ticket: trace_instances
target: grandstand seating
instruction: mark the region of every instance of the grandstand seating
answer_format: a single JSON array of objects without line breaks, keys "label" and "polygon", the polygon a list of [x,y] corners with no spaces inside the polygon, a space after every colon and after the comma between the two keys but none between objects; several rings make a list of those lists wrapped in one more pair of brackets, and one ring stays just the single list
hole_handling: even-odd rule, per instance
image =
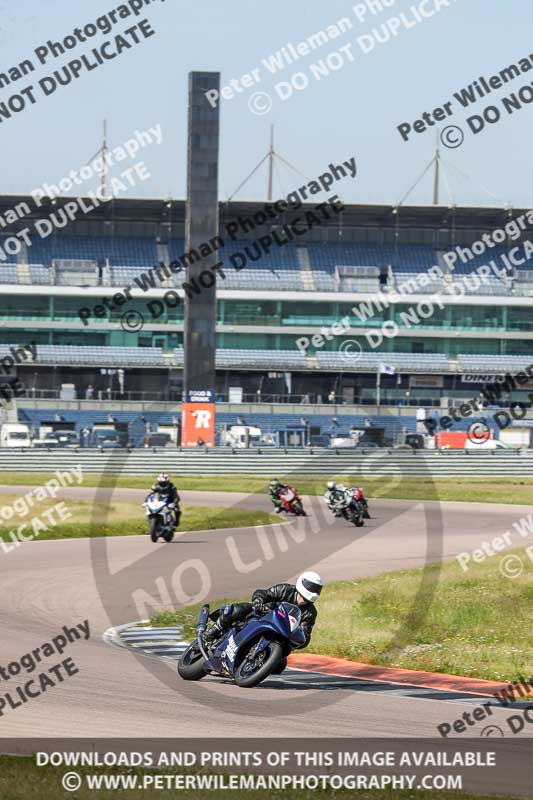
[{"label": "grandstand seating", "polygon": [[[248,239],[234,240],[226,238],[220,252],[221,257],[229,266],[229,257],[238,252],[245,253],[248,260],[248,265],[245,269],[268,270],[274,269],[288,271],[298,271],[299,267],[295,244],[291,242],[281,247],[274,245],[268,254],[263,253],[253,241]],[[169,242],[168,248],[171,260],[179,260],[185,251],[185,242],[180,239],[174,239]]]},{"label": "grandstand seating", "polygon": [[6,265],[2,264],[0,267],[0,284],[5,284],[9,285],[17,283],[17,269],[16,265]]},{"label": "grandstand seating", "polygon": [[61,236],[57,235],[44,239],[34,238],[31,250],[31,261],[49,266],[53,259],[86,259],[96,261],[107,261],[113,265],[135,266],[144,268],[152,266],[157,263],[157,251],[155,239],[147,237],[117,237]]},{"label": "grandstand seating", "polygon": [[[283,247],[273,246],[268,254],[262,254],[257,261],[249,257],[246,267],[236,273],[229,261],[231,254],[247,249],[253,254],[254,244],[252,240],[226,240],[219,253],[226,267],[224,280],[219,282],[220,288],[247,289],[375,293],[382,290],[387,291],[438,264],[442,265],[442,255],[429,245],[380,245],[375,243],[349,242],[299,243],[299,248],[292,242]],[[122,286],[132,281],[138,273],[157,264],[159,260],[155,237],[104,237],[56,235],[43,240],[36,238],[32,246],[29,273],[16,271],[16,257],[9,257],[0,267],[0,283],[12,284],[33,282],[37,285],[94,285],[98,282],[97,261],[110,267],[103,270],[103,285]],[[493,275],[477,286],[475,280],[465,286],[467,294],[506,296],[513,293],[512,284]],[[506,252],[506,247],[496,247],[464,264],[458,259],[450,275],[457,280],[465,278],[479,266],[494,258],[501,267],[499,257]],[[92,270],[64,272],[53,277],[48,270],[52,261],[59,262],[65,259],[92,262]],[[170,260],[177,260],[184,254],[185,244],[182,239],[171,239],[168,244]],[[524,293],[533,294],[533,284],[529,286],[529,275],[533,273],[525,264],[515,279],[524,284]],[[394,284],[380,285],[379,268],[391,267]],[[439,292],[443,287],[439,281],[419,289],[424,293]],[[170,278],[171,285],[179,285],[184,279],[184,273],[177,273]]]},{"label": "grandstand seating", "polygon": [[317,291],[335,292],[337,287],[333,276],[328,272],[324,271],[321,269],[313,269],[313,275],[314,285]]},{"label": "grandstand seating", "polygon": [[474,255],[473,258],[464,262],[458,257],[453,266],[453,272],[458,275],[468,274],[475,270],[480,266],[486,264],[493,259],[496,262],[498,269],[503,269],[504,264],[501,260],[501,255],[507,253],[508,248],[501,246],[495,246],[494,248],[488,249],[481,255]]},{"label": "grandstand seating", "polygon": [[526,355],[522,356],[504,355],[506,356],[492,355],[471,355],[461,354],[457,357],[459,369],[463,372],[472,373],[505,373],[510,371],[512,373],[518,372],[530,366],[533,362],[533,357]]},{"label": "grandstand seating", "polygon": [[394,270],[393,276],[395,285],[389,288],[408,294],[413,293],[423,294],[428,293],[438,293],[444,290],[445,284],[441,281],[430,280],[427,285],[423,286],[421,282],[415,280],[413,273]]},{"label": "grandstand seating", "polygon": [[349,351],[343,352],[317,351],[319,367],[341,371],[349,369],[360,371],[378,370],[381,364],[390,365],[400,372],[447,372],[449,368],[448,356],[444,354],[381,353],[377,352],[371,353],[364,352],[352,359]]},{"label": "grandstand seating", "polygon": [[168,250],[171,261],[178,261],[185,251],[185,241],[182,239],[171,239],[168,243]]},{"label": "grandstand seating", "polygon": [[[218,316],[216,366],[219,371],[309,372],[305,378],[298,377],[298,391],[302,397],[309,386],[313,398],[320,394],[320,373],[324,373],[323,383],[333,383],[325,373],[344,373],[337,383],[341,396],[348,386],[358,385],[356,396],[369,403],[374,400],[375,375],[382,363],[393,366],[399,374],[481,374],[516,373],[533,362],[532,356],[493,356],[490,351],[527,352],[533,327],[529,312],[533,290],[533,260],[508,276],[483,278],[480,286],[470,273],[493,259],[500,268],[508,246],[492,248],[464,263],[458,258],[453,269],[447,270],[442,251],[431,245],[403,243],[449,239],[436,222],[435,211],[413,210],[413,224],[404,220],[395,245],[389,221],[383,228],[383,214],[365,209],[361,212],[312,233],[312,241],[302,238],[253,257],[257,232],[244,234],[247,238],[235,241],[226,237],[217,257],[223,261],[225,277],[218,280]],[[95,306],[99,295],[108,297],[166,258],[178,262],[185,250],[182,213],[168,225],[166,210],[161,216],[131,214],[127,206],[112,228],[105,217],[58,232],[45,239],[34,237],[32,245],[0,262],[0,281],[5,300],[1,318],[7,340],[79,343],[71,344],[38,345],[37,363],[35,393],[58,394],[61,380],[77,380],[82,368],[136,368],[126,382],[131,396],[158,395],[157,391],[144,392],[143,380],[149,368],[180,370],[183,366],[183,349],[168,350],[181,342],[184,303],[160,320],[172,322],[169,326],[147,324],[142,332],[124,332],[118,324],[123,308],[107,311],[98,325],[82,327],[76,310],[84,293]],[[295,347],[297,325],[307,337],[349,314],[356,304],[369,309],[367,321],[351,330],[363,344],[364,327],[375,328],[390,318],[401,325],[401,336],[394,343],[385,338],[382,347],[404,347],[406,352],[366,352],[359,354],[341,350],[342,337],[327,341],[307,358]],[[428,398],[428,406],[449,394],[459,396],[466,391],[463,382],[448,379],[439,387],[414,386],[411,399]],[[405,311],[412,292],[421,292],[436,311],[417,326]],[[469,297],[439,309],[427,294],[458,295],[450,286],[462,282]],[[478,237],[478,212],[457,225],[457,238]],[[437,264],[446,276],[425,286],[415,279]],[[384,387],[393,387],[386,399],[405,402],[405,386],[384,379]],[[187,277],[182,271],[154,285],[163,288],[180,287]],[[229,261],[234,253],[247,251],[247,265],[237,272]],[[370,318],[373,298],[347,295],[383,293],[381,306],[391,306],[391,311],[380,310],[379,302],[374,303],[375,314]],[[259,383],[257,374],[242,382],[248,398]],[[165,345],[161,347],[121,347],[121,342]],[[113,236],[112,231],[139,233],[152,232],[151,236]],[[386,295],[404,286],[405,300]],[[173,377],[172,394],[165,385],[160,394],[173,397],[177,383]],[[458,349],[487,353],[483,355],[455,355]],[[85,341],[97,343],[113,342],[113,346],[80,345]],[[140,310],[147,297],[139,297],[132,304]],[[65,367],[50,378],[48,366]],[[79,289],[41,290],[46,285]],[[85,292],[85,287],[96,287],[101,282],[105,289]],[[500,344],[501,331],[514,335]],[[260,290],[284,294],[256,296]],[[420,227],[416,224],[416,215],[426,216]],[[362,239],[387,239],[384,245]],[[1,355],[15,345],[0,345]],[[73,235],[78,228],[94,235]],[[445,351],[438,354],[423,353],[423,349]],[[242,335],[240,326],[246,326],[251,335]],[[21,290],[5,288],[18,284],[26,287]],[[165,239],[166,232],[171,231],[175,238]]]},{"label": "grandstand seating", "polygon": [[[262,368],[269,369],[306,370],[306,357],[297,350],[285,351],[274,351],[253,349],[247,350],[239,349],[218,349],[216,355],[216,365],[218,369],[233,368],[239,369]],[[174,349],[174,355],[177,366],[183,366],[183,349]]]},{"label": "grandstand seating", "polygon": [[[267,254],[263,253],[253,241],[249,240],[234,240],[226,239],[224,242],[224,248],[220,251],[225,263],[229,263],[230,256],[238,252],[244,253],[248,260],[248,265],[246,269],[256,267],[266,269],[271,269],[289,271],[298,271],[300,268],[296,250],[296,246],[292,242],[282,247],[274,245]],[[256,261],[257,254],[260,254]]]},{"label": "grandstand seating", "polygon": [[[319,369],[335,371],[356,370],[360,372],[375,372],[382,364],[393,366],[398,372],[445,373],[455,370],[447,354],[430,354],[363,352],[352,360],[349,352],[318,350],[312,360],[297,350],[231,349],[217,349],[216,363],[217,369],[267,369],[301,371],[318,366]],[[159,347],[48,345],[37,345],[37,359],[40,364],[76,366],[141,367],[182,367],[184,362],[183,349],[178,348],[167,354]],[[462,354],[457,357],[457,369],[463,373],[494,373],[517,372],[533,364],[533,356],[472,355]],[[23,346],[19,344],[0,344],[0,358],[9,354],[9,349]]]},{"label": "grandstand seating", "polygon": [[[154,367],[165,366],[167,362],[161,348],[147,347],[112,347],[60,345],[37,345],[37,359],[40,364],[75,366],[98,366],[121,367],[150,366]],[[17,347],[17,345],[0,345],[0,355],[7,353],[10,347]]]},{"label": "grandstand seating", "polygon": [[334,272],[337,266],[370,266],[381,267],[390,265],[404,272],[416,273],[425,271],[434,265],[438,263],[436,253],[431,246],[421,245],[381,245],[374,243],[347,242],[339,243],[326,242],[328,243],[308,243],[307,247],[312,267]]},{"label": "grandstand seating", "polygon": [[38,285],[50,285],[50,272],[49,268],[42,265],[34,264],[29,265],[31,280],[32,283]]},{"label": "grandstand seating", "polygon": [[3,249],[4,243],[9,237],[5,236],[0,236],[0,247],[2,248],[3,256],[2,260],[2,264],[17,264],[17,255],[12,255],[8,253]]},{"label": "grandstand seating", "polygon": [[224,350],[218,350],[216,356],[216,364],[218,368],[256,368],[260,367],[277,369],[282,368],[287,370],[296,369],[305,369],[306,365],[305,356],[296,350],[292,351],[269,351],[253,349],[247,350],[226,349]]},{"label": "grandstand seating", "polygon": [[[222,289],[242,289],[287,290],[303,291],[304,289],[300,273],[293,270],[286,270],[276,269],[275,271],[254,269],[250,269],[246,268],[239,272],[235,272],[232,267],[225,262],[224,272],[225,276],[223,280],[219,278],[219,287]],[[334,291],[335,288],[332,281],[329,291]]]},{"label": "grandstand seating", "polygon": [[109,285],[116,287],[121,287],[132,282],[139,274],[145,270],[145,267],[139,266],[111,266],[109,270]]}]

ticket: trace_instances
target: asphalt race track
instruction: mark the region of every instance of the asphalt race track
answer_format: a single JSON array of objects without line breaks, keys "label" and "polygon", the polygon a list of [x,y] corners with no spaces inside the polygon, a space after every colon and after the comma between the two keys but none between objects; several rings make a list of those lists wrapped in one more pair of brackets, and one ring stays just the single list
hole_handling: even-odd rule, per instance
[{"label": "asphalt race track", "polygon": [[[152,544],[147,536],[29,542],[0,557],[0,573],[3,596],[1,619],[2,645],[0,664],[7,665],[57,635],[64,625],[73,626],[89,619],[91,639],[69,644],[62,656],[48,659],[36,669],[36,674],[70,655],[80,671],[17,709],[4,708],[1,723],[4,737],[132,736],[376,736],[381,737],[436,736],[438,724],[458,718],[478,700],[447,692],[413,691],[404,686],[291,671],[252,690],[242,690],[228,682],[209,678],[195,684],[180,681],[173,660],[149,657],[111,646],[101,638],[106,629],[145,618],[155,606],[172,608],[191,600],[247,595],[253,588],[292,578],[305,567],[319,570],[327,581],[358,578],[450,558],[506,531],[531,508],[505,505],[371,500],[372,518],[360,529],[325,515],[321,498],[304,498],[310,517],[264,528],[180,533],[172,544]],[[180,494],[186,503],[271,509],[266,497],[185,491]],[[75,488],[62,490],[61,497],[93,497],[100,508],[111,499],[144,499],[145,491],[129,489],[110,491]],[[1,684],[3,693],[33,676],[22,673]],[[502,725],[509,711],[495,705],[489,722]],[[421,585],[420,603],[428,602],[430,587]],[[2,493],[24,492],[24,487],[4,487]],[[480,735],[483,722],[464,735]]]}]

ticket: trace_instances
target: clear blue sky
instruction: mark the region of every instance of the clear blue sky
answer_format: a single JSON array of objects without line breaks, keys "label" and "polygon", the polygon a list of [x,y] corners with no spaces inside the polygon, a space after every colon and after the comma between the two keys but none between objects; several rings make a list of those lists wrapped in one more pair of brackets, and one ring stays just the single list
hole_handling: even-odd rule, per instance
[{"label": "clear blue sky", "polygon": [[[267,150],[270,124],[275,123],[278,151],[311,179],[330,163],[356,156],[359,172],[356,181],[344,181],[341,194],[345,202],[396,203],[421,172],[435,150],[435,128],[404,143],[395,128],[448,101],[454,93],[481,75],[489,77],[533,52],[533,5],[525,0],[497,3],[486,0],[461,0],[408,30],[401,28],[396,38],[364,55],[356,39],[402,11],[412,20],[410,8],[421,0],[400,0],[380,14],[359,22],[353,11],[354,2],[337,0],[321,3],[298,0],[232,0],[231,4],[213,0],[155,0],[144,13],[158,34],[48,97],[40,95],[36,105],[0,125],[2,145],[2,193],[27,192],[43,181],[53,182],[84,163],[98,149],[102,118],[108,117],[110,145],[119,144],[134,130],[162,124],[164,143],[145,152],[145,161],[153,177],[134,192],[135,196],[183,198],[185,189],[187,99],[187,75],[190,70],[221,70],[223,84],[259,66],[261,83],[233,100],[222,102],[220,198],[227,198]],[[459,149],[442,151],[446,160],[471,177],[468,181],[450,169],[449,178],[457,204],[495,204],[481,186],[501,201],[529,208],[533,203],[530,187],[533,103],[512,116],[504,113],[500,122],[474,137],[463,123],[467,116],[494,102],[533,81],[533,70],[477,104],[471,112],[458,107],[450,122],[466,128],[466,140]],[[38,65],[33,50],[50,39],[61,40],[73,30],[120,6],[119,0],[92,0],[84,3],[67,0],[0,2],[0,73],[29,57]],[[296,44],[343,17],[352,19],[353,29],[273,77],[261,62],[288,42]],[[133,24],[123,19],[108,36],[100,35],[65,56],[38,68],[32,75],[0,90],[0,103],[12,94]],[[309,65],[349,42],[356,60],[319,82],[311,76]],[[310,77],[308,88],[282,103],[273,85],[300,70]],[[265,91],[273,97],[272,112],[263,116],[252,115],[247,104],[253,91]],[[238,195],[240,199],[266,199],[265,169]],[[422,203],[431,202],[431,180],[427,178],[409,199]],[[299,181],[282,169],[275,195],[289,192]]]}]

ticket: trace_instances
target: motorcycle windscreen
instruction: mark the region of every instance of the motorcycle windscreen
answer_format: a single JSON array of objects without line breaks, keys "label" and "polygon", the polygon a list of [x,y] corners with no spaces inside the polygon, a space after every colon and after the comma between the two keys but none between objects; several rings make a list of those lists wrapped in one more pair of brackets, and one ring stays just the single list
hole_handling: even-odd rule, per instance
[{"label": "motorcycle windscreen", "polygon": [[300,609],[291,603],[283,602],[278,610],[278,614],[280,610],[288,619],[290,629],[288,632],[288,636],[289,640],[293,646],[299,647],[304,645],[306,639],[305,634],[301,626],[301,620],[302,614]]},{"label": "motorcycle windscreen", "polygon": [[289,488],[284,491],[281,496],[288,502],[292,501],[295,497],[295,494],[293,490]]},{"label": "motorcycle windscreen", "polygon": [[163,501],[159,495],[160,494],[156,493],[149,496],[146,502],[151,511],[158,511],[167,504],[164,499]]},{"label": "motorcycle windscreen", "polygon": [[300,627],[301,621],[301,612],[299,608],[291,603],[283,602],[280,605],[277,611],[278,615],[287,617],[289,622],[291,632],[295,631]]}]

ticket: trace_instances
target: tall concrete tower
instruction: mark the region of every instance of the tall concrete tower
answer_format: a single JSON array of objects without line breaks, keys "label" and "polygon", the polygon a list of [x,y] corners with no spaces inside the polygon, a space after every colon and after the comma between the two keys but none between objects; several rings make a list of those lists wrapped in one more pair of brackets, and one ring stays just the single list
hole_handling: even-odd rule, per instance
[{"label": "tall concrete tower", "polygon": [[[207,91],[220,88],[220,72],[190,72],[189,78],[188,149],[186,219],[186,253],[197,252],[201,244],[208,242],[218,235],[219,105],[213,108],[206,98]],[[184,347],[184,393],[205,390],[215,391],[216,314],[216,282],[207,287],[198,278],[216,264],[219,259],[216,251],[211,254],[197,260],[187,266],[187,282],[196,280],[202,288],[201,292],[185,298]]]}]

